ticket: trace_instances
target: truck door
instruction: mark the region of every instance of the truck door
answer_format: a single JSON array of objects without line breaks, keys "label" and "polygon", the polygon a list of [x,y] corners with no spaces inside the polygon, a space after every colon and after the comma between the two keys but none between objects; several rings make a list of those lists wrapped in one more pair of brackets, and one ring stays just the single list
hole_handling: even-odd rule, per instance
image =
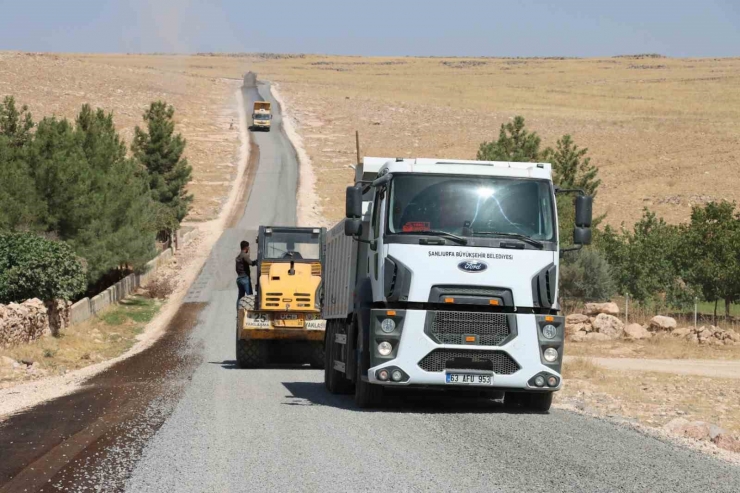
[{"label": "truck door", "polygon": [[371,238],[374,243],[369,250],[370,258],[368,263],[371,267],[370,275],[373,289],[373,301],[384,301],[383,280],[383,265],[384,261],[383,248],[383,233],[385,226],[385,187],[381,187],[376,192],[375,200],[373,201],[372,224]]}]

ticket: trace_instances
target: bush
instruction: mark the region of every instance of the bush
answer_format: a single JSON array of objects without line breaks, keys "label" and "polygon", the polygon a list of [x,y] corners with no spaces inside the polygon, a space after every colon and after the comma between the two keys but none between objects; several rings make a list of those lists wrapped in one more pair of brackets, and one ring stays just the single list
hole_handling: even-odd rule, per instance
[{"label": "bush", "polygon": [[153,299],[164,299],[171,295],[174,291],[175,287],[171,279],[164,277],[157,277],[150,282],[146,287],[149,297]]},{"label": "bush", "polygon": [[87,284],[85,270],[80,260],[75,255],[68,244],[51,240],[29,233],[0,233],[0,303],[19,302],[32,298],[38,298],[44,301],[56,299],[71,300],[84,291]]},{"label": "bush", "polygon": [[608,263],[601,253],[593,249],[589,248],[580,251],[572,261],[561,264],[560,277],[560,297],[564,299],[576,299],[586,301],[602,301],[609,300],[615,293],[615,284],[612,278]]}]

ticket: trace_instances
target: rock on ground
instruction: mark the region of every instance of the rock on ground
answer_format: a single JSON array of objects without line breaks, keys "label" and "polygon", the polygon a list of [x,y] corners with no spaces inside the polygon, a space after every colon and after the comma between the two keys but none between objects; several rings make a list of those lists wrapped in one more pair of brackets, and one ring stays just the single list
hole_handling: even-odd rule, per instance
[{"label": "rock on ground", "polygon": [[689,328],[678,328],[672,331],[671,330],[671,335],[675,337],[685,337],[692,333],[692,330]]},{"label": "rock on ground", "polygon": [[613,340],[611,339],[613,338],[603,333],[596,332],[592,332],[587,334],[583,337],[584,342],[585,341],[589,341],[589,342],[593,341],[597,342]]},{"label": "rock on ground", "polygon": [[659,315],[652,318],[649,326],[650,330],[655,332],[666,331],[670,331],[674,330],[677,326],[676,320],[670,317],[662,316]]},{"label": "rock on ground", "polygon": [[15,303],[11,303],[7,305],[0,305],[0,347],[7,347],[14,346],[19,344],[31,342],[50,332],[49,322],[46,308],[43,302],[34,298],[19,304]]},{"label": "rock on ground", "polygon": [[583,331],[578,331],[570,336],[568,340],[571,342],[583,342],[586,340],[587,332]]},{"label": "rock on ground", "polygon": [[618,318],[612,315],[601,313],[595,317],[595,319],[592,324],[594,328],[597,332],[606,336],[610,339],[615,339],[621,337],[624,331],[624,323]]},{"label": "rock on ground", "polygon": [[584,309],[584,314],[594,316],[601,314],[615,315],[619,315],[619,306],[615,303],[610,302],[606,303],[586,303]]},{"label": "rock on ground", "polygon": [[713,438],[712,442],[720,448],[736,453],[740,453],[740,439],[737,438],[724,433],[722,433]]},{"label": "rock on ground", "polygon": [[641,325],[636,323],[632,323],[624,327],[624,334],[625,338],[633,340],[638,340],[650,338],[652,335],[646,328]]},{"label": "rock on ground", "polygon": [[711,441],[716,443],[721,436],[729,436],[727,431],[715,425],[701,421],[690,421],[684,418],[675,418],[662,427],[663,429],[674,435],[690,438],[702,441]]},{"label": "rock on ground", "polygon": [[579,324],[590,323],[590,320],[588,316],[584,314],[571,314],[565,317],[565,321],[566,325],[574,325]]},{"label": "rock on ground", "polygon": [[565,329],[565,333],[566,337],[571,336],[576,333],[580,332],[584,332],[584,333],[592,331],[592,326],[588,323],[589,324],[581,323],[570,325],[566,324]]}]

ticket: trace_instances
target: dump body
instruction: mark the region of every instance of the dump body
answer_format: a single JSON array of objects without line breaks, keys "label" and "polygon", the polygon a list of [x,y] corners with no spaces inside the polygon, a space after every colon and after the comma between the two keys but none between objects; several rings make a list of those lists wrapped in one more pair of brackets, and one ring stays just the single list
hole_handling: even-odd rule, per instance
[{"label": "dump body", "polygon": [[272,116],[271,109],[271,103],[267,101],[255,101],[253,107],[253,113],[252,117],[253,121],[252,126],[252,130],[264,130],[269,131],[270,129]]},{"label": "dump body", "polygon": [[326,296],[322,315],[327,319],[325,372],[328,390],[341,391],[354,384],[356,398],[360,406],[378,398],[383,387],[419,386],[445,389],[466,388],[506,394],[510,402],[525,401],[539,408],[549,407],[552,392],[560,389],[564,326],[557,299],[559,248],[554,188],[549,163],[515,163],[422,159],[367,158],[358,166],[354,198],[348,189],[347,216],[327,232]]},{"label": "dump body", "polygon": [[289,356],[288,361],[301,362],[307,361],[316,367],[323,366],[323,344],[325,325],[320,313],[323,285],[322,279],[325,249],[324,244],[325,228],[268,227],[260,226],[258,235],[257,276],[258,281],[255,295],[241,299],[237,320],[237,356],[241,366],[260,366],[276,356]]}]

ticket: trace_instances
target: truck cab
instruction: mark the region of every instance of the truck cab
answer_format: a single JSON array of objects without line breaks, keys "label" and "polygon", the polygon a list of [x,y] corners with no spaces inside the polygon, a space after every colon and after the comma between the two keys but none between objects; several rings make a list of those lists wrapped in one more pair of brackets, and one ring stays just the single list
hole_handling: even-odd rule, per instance
[{"label": "truck cab", "polygon": [[[557,188],[552,183],[550,163],[519,163],[426,159],[365,158],[356,170],[356,185],[347,189],[347,217],[328,233],[327,295],[324,310],[327,326],[327,386],[338,390],[354,385],[358,405],[376,405],[386,387],[416,386],[449,389],[470,388],[502,394],[509,405],[548,410],[553,392],[561,388],[564,323],[557,296],[560,249],[556,203]],[[578,245],[590,242],[591,198],[582,195],[576,198],[577,220],[574,243]],[[345,279],[332,275],[335,259],[354,265]]]}]

